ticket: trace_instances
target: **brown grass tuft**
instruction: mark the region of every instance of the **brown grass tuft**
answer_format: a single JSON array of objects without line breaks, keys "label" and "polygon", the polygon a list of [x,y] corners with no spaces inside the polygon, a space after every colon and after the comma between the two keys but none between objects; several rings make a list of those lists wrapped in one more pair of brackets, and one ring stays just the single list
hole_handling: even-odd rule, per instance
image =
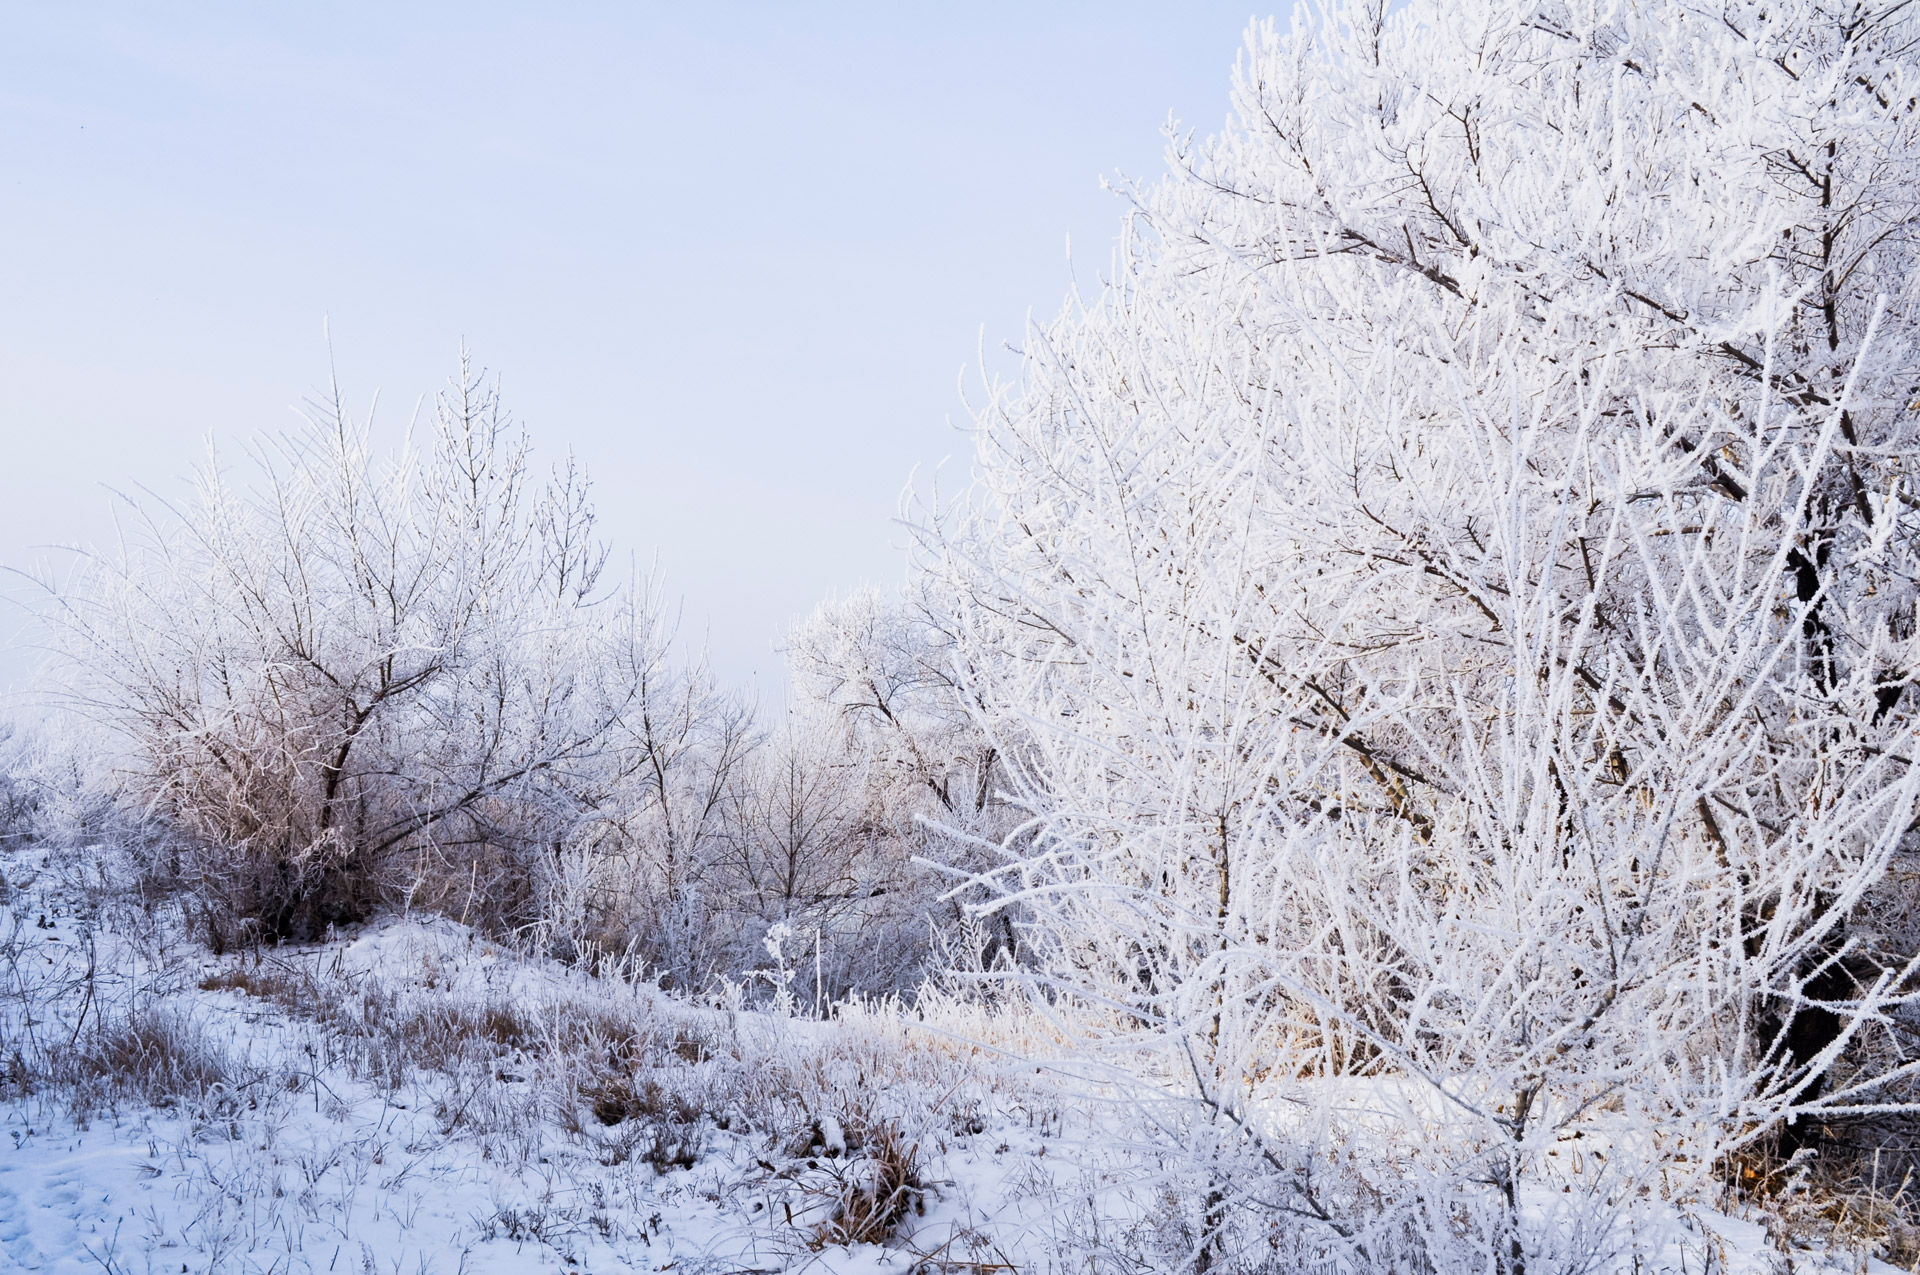
[{"label": "brown grass tuft", "polygon": [[857,1140],[860,1151],[837,1176],[838,1195],[830,1219],[815,1229],[810,1246],[817,1250],[832,1245],[882,1244],[891,1238],[908,1214],[925,1214],[920,1144],[908,1140],[895,1121],[885,1120],[861,1129]]},{"label": "brown grass tuft", "polygon": [[229,1084],[234,1069],[224,1050],[208,1038],[201,1024],[184,1013],[159,1006],[144,1006],[122,1019],[109,1021],[83,1038],[71,1060],[76,1081],[136,1096],[159,1107],[204,1096],[216,1087]]}]

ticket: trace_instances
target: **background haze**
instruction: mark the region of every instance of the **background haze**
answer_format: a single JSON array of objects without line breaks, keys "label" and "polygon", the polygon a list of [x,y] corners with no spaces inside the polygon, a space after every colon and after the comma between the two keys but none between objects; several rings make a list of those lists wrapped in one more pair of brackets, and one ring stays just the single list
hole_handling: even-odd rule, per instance
[{"label": "background haze", "polygon": [[[290,422],[289,407],[327,380],[326,319],[345,395],[396,430],[451,370],[460,339],[503,375],[508,404],[550,460],[571,447],[593,471],[604,532],[644,570],[657,554],[692,640],[706,636],[720,673],[779,693],[774,644],[788,620],[830,593],[900,575],[895,503],[912,467],[966,459],[957,376],[1019,332],[1027,310],[1052,315],[1076,274],[1086,289],[1103,273],[1124,205],[1098,186],[1103,173],[1156,174],[1169,113],[1203,132],[1219,127],[1247,10],[1227,4],[752,6],[12,6],[0,26],[0,434],[0,563],[29,566],[51,546],[111,535],[109,485],[178,494],[209,433],[225,445]],[[28,655],[0,654],[0,681],[25,673]]]}]

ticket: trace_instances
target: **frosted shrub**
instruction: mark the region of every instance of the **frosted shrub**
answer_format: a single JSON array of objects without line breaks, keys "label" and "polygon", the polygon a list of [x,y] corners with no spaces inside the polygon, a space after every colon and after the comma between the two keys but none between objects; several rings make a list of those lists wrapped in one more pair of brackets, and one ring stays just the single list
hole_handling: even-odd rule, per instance
[{"label": "frosted shrub", "polygon": [[662,679],[665,638],[643,593],[602,590],[585,480],[569,465],[542,488],[529,481],[527,439],[508,422],[487,382],[463,360],[459,377],[438,399],[425,445],[381,457],[335,397],[315,406],[296,431],[256,442],[245,456],[252,482],[242,487],[212,458],[184,505],[134,507],[120,545],[91,555],[71,586],[48,585],[46,614],[55,629],[69,704],[116,733],[128,796],[187,837],[216,947],[253,935],[271,940],[319,933],[390,898],[471,911],[476,902],[510,914],[526,902],[525,854],[577,825],[584,806],[633,767],[619,730],[645,678]]}]

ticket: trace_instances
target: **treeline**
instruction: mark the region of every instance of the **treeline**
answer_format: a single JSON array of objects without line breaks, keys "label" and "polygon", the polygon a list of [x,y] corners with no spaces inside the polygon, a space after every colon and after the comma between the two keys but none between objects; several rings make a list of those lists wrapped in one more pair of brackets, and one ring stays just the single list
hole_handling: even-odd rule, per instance
[{"label": "treeline", "polygon": [[[786,960],[805,948],[809,994],[831,999],[909,989],[925,976],[931,945],[952,943],[954,879],[926,863],[924,818],[984,832],[1002,813],[992,797],[993,754],[958,704],[934,629],[899,601],[870,591],[824,606],[791,634],[792,702],[766,713],[676,644],[668,609],[652,582],[610,574],[584,475],[570,460],[542,479],[489,382],[464,358],[421,445],[381,454],[334,397],[312,406],[299,429],[252,443],[232,471],[210,456],[183,503],[129,502],[120,543],[88,555],[71,581],[43,581],[54,693],[72,738],[33,740],[11,768],[15,824],[73,838],[111,816],[149,881],[185,886],[201,933],[214,950],[313,939],[386,908],[430,909],[491,931],[524,934],[567,959],[637,958],[670,987],[705,991],[768,965],[767,932],[784,925]],[[91,801],[78,828],[59,822]]]}]

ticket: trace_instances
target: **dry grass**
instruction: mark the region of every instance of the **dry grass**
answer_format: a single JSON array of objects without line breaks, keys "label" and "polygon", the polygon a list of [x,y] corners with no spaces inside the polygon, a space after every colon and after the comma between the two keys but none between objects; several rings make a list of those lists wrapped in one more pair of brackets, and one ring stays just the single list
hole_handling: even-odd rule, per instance
[{"label": "dry grass", "polygon": [[154,1105],[166,1105],[178,1099],[203,1097],[211,1088],[231,1082],[235,1069],[225,1049],[210,1039],[201,1023],[185,1011],[157,1004],[138,1008],[126,1018],[84,1035],[73,1061],[79,1076],[104,1079]]},{"label": "dry grass", "polygon": [[325,1026],[336,1054],[359,1077],[376,1079],[391,1088],[403,1082],[410,1068],[453,1073],[470,1064],[485,1064],[528,1051],[591,1053],[630,1038],[635,1026],[598,1007],[578,1003],[544,1007],[525,1006],[505,993],[462,994],[428,985],[423,988],[371,974],[353,976],[285,961],[258,961],[226,968],[201,980],[202,990],[230,990],[271,1002],[293,1015]]},{"label": "dry grass", "polygon": [[682,1125],[695,1123],[707,1113],[687,1092],[668,1090],[655,1076],[605,1075],[596,1078],[580,1089],[580,1096],[589,1106],[593,1116],[603,1126],[617,1126],[627,1121],[642,1118],[670,1121]]},{"label": "dry grass", "polygon": [[925,1209],[926,1165],[946,1139],[983,1129],[994,1073],[980,1050],[894,1003],[844,1007],[833,1024],[815,1024],[741,1009],[692,1005],[629,979],[585,975],[494,950],[461,934],[427,933],[420,938],[382,938],[366,968],[348,968],[355,947],[245,953],[187,976],[202,992],[242,998],[285,1015],[278,1029],[251,1030],[280,1061],[246,1080],[201,1024],[231,1018],[202,1003],[197,1014],[160,1008],[88,1034],[85,1067],[95,1106],[115,1095],[212,1107],[297,1090],[322,1108],[352,1091],[341,1078],[366,1084],[404,1107],[430,1113],[442,1134],[469,1139],[477,1154],[500,1163],[545,1164],[555,1135],[571,1141],[603,1165],[646,1165],[659,1175],[694,1168],[720,1148],[771,1164],[765,1189],[791,1206],[789,1240],[800,1249],[899,1241]]},{"label": "dry grass", "polygon": [[1872,1252],[1902,1269],[1920,1267],[1920,1181],[1911,1119],[1884,1118],[1818,1126],[1812,1145],[1788,1161],[1767,1141],[1756,1143],[1722,1162],[1723,1192],[1720,1207],[1755,1214],[1777,1245],[1820,1245],[1851,1252]]},{"label": "dry grass", "polygon": [[834,1245],[883,1244],[891,1240],[908,1215],[925,1215],[922,1154],[919,1142],[905,1136],[896,1122],[887,1120],[849,1134],[849,1150],[859,1149],[835,1175],[835,1197],[830,1218],[815,1229],[810,1246],[816,1249]]},{"label": "dry grass", "polygon": [[[73,1118],[83,1126],[101,1113],[118,1110],[123,1104],[138,1103],[160,1108],[185,1107],[199,1117],[224,1119],[253,1099],[250,1092],[262,1076],[245,1075],[225,1043],[212,1037],[201,1020],[180,1007],[152,1001],[136,1005],[131,1011],[94,1019],[65,1046],[58,1043],[45,1051],[25,1088],[59,1098]],[[27,1060],[16,1056],[11,1066],[25,1072]]]},{"label": "dry grass", "polygon": [[299,962],[268,958],[241,962],[203,978],[203,990],[235,992],[268,1001],[323,1028],[328,1062],[391,1091],[418,1072],[437,1072],[454,1080],[453,1095],[440,1103],[446,1128],[470,1128],[490,1137],[548,1119],[591,1146],[605,1164],[644,1161],[661,1171],[690,1165],[705,1151],[708,1127],[726,1127],[734,1118],[727,1096],[742,1074],[737,1054],[694,1014],[663,1012],[629,985],[588,980],[540,986],[539,992],[515,994],[501,987],[474,984],[428,957],[417,971],[386,967],[377,973],[350,973],[323,961]]}]

